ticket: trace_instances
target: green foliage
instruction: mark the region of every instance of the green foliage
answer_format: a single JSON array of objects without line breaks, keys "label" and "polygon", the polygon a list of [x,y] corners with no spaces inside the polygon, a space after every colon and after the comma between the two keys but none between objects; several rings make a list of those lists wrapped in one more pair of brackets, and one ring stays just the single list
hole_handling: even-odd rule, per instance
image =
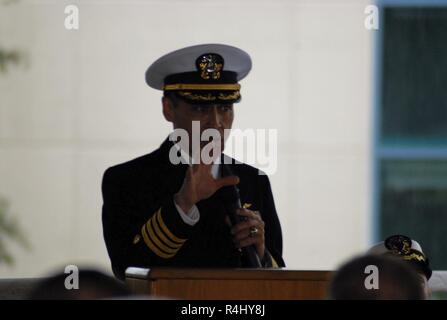
[{"label": "green foliage", "polygon": [[[7,244],[10,242],[15,242],[24,248],[28,249],[31,247],[22,232],[17,219],[10,214],[8,201],[0,196],[0,264],[4,263],[11,266],[14,262],[13,256],[7,248]],[[0,73],[5,73],[11,64],[17,65],[24,60],[24,55],[18,50],[6,50],[0,48]],[[16,2],[16,0],[0,0],[0,5],[9,5]]]},{"label": "green foliage", "polygon": [[[23,61],[24,59],[24,54],[17,50],[7,50],[0,48],[0,73],[3,73],[7,71],[7,69],[8,65],[13,64],[17,65]],[[0,5],[2,5],[7,6],[18,2],[18,0],[0,0]]]},{"label": "green foliage", "polygon": [[9,205],[6,199],[0,197],[0,264],[4,263],[8,265],[11,265],[15,262],[12,255],[7,248],[7,242],[15,242],[27,250],[31,247],[22,232],[17,220],[10,214],[9,209]]},{"label": "green foliage", "polygon": [[0,72],[6,72],[7,70],[8,65],[13,64],[18,65],[23,59],[22,55],[19,51],[15,50],[8,51],[3,49],[0,49]]}]

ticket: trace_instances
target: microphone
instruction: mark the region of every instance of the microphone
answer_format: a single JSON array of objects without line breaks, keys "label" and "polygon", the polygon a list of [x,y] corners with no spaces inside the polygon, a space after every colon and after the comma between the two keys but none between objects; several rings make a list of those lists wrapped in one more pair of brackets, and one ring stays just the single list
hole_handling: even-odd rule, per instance
[{"label": "microphone", "polygon": [[[224,187],[227,191],[226,204],[227,209],[231,223],[233,226],[240,222],[247,220],[247,217],[241,216],[236,213],[236,210],[242,208],[241,203],[239,189],[236,185]],[[252,245],[239,249],[248,267],[255,268],[261,268],[262,266],[261,262],[256,250],[255,245]],[[222,175],[233,175],[232,171],[228,165],[222,163]]]}]

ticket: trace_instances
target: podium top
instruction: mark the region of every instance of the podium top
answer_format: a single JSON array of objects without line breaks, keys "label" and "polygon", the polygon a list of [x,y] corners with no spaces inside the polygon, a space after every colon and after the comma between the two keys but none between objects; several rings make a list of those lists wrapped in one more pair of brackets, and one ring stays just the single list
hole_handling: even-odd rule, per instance
[{"label": "podium top", "polygon": [[276,269],[251,269],[247,268],[239,269],[216,269],[194,268],[165,268],[161,267],[153,268],[146,268],[130,267],[126,269],[125,276],[127,278],[153,280],[158,279],[228,279],[276,280],[298,280],[329,281],[332,271],[294,270],[285,268]]}]

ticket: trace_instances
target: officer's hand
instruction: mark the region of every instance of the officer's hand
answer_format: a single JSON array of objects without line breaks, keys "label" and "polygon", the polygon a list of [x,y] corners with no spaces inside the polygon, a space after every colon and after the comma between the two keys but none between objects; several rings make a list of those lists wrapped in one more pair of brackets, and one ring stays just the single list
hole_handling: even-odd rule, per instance
[{"label": "officer's hand", "polygon": [[237,214],[249,218],[245,221],[240,222],[231,228],[231,232],[233,236],[233,241],[238,248],[246,247],[251,245],[255,245],[259,258],[262,260],[264,256],[265,248],[265,243],[264,228],[265,224],[262,219],[258,211],[253,211],[246,209],[242,208],[237,210]]},{"label": "officer's hand", "polygon": [[214,194],[219,189],[225,186],[235,185],[239,183],[239,178],[236,176],[228,176],[218,179],[214,178],[211,173],[212,164],[206,164],[200,163],[188,168],[181,188],[177,194],[174,197],[175,202],[181,207],[184,212],[188,212],[191,208],[194,205],[201,200],[208,198]]}]

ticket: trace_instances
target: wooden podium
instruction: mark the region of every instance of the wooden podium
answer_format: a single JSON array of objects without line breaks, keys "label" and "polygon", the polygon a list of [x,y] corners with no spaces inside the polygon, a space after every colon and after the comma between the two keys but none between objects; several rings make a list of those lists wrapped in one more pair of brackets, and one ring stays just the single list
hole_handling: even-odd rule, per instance
[{"label": "wooden podium", "polygon": [[331,273],[330,271],[302,271],[283,269],[191,269],[157,268],[147,269],[130,267],[126,271],[126,283],[135,294],[150,295],[155,297],[191,300],[288,300],[311,299],[325,299],[327,295],[327,289]]}]

